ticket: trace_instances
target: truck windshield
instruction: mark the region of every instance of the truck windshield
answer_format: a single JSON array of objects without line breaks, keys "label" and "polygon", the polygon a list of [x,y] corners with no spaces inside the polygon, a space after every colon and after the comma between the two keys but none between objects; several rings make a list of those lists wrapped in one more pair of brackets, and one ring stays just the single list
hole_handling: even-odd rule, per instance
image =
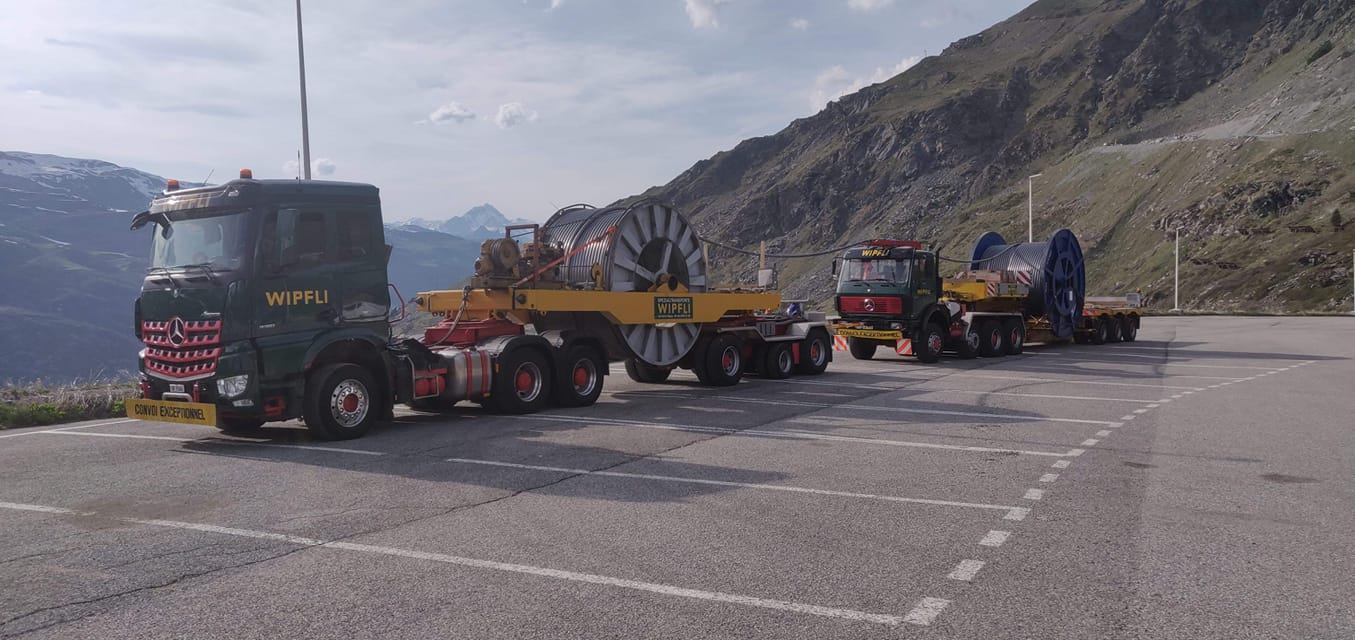
[{"label": "truck windshield", "polygon": [[903,260],[881,259],[846,259],[840,272],[839,282],[870,281],[900,284],[907,284],[910,272],[910,262]]},{"label": "truck windshield", "polygon": [[169,226],[155,226],[150,266],[168,268],[193,265],[206,266],[214,270],[231,270],[240,268],[251,256],[251,247],[247,222],[247,210],[222,212],[177,212],[168,214]]}]

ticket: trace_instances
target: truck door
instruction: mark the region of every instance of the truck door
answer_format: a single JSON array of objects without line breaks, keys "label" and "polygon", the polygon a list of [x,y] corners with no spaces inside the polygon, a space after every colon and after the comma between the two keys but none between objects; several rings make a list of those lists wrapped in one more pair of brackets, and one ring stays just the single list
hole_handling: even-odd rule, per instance
[{"label": "truck door", "polygon": [[914,311],[920,311],[935,302],[940,294],[940,282],[937,276],[937,268],[934,254],[922,252],[914,253],[912,271],[913,275],[911,283],[913,289]]},{"label": "truck door", "polygon": [[336,241],[336,260],[342,271],[335,283],[337,300],[343,324],[347,326],[362,325],[382,333],[387,332],[386,319],[388,314],[390,295],[387,286],[386,255],[379,208],[373,207],[341,208],[333,212]]},{"label": "truck door", "polygon": [[283,206],[266,214],[261,230],[259,254],[261,299],[256,302],[256,334],[260,347],[269,355],[264,368],[279,371],[299,371],[306,351],[316,334],[336,325],[341,315],[338,296],[334,293],[335,273],[339,265],[335,259],[333,224],[330,213],[314,206]]}]

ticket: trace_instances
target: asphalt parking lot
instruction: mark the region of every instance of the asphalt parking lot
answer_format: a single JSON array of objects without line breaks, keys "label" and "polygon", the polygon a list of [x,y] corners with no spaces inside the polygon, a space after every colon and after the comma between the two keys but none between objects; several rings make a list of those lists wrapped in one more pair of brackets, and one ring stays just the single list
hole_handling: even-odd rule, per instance
[{"label": "asphalt parking lot", "polygon": [[772,638],[1355,638],[1355,432],[1352,428],[1355,320],[1340,318],[1150,318],[1134,344],[1031,347],[1025,356],[927,364],[891,357],[861,363],[840,352],[826,374],[711,389],[682,374],[666,385],[636,385],[615,365],[598,406],[519,417],[498,416],[470,407],[442,416],[408,413],[364,439],[339,443],[312,442],[296,427],[269,429],[267,439],[231,438],[201,427],[117,420],[0,433],[0,637],[65,638],[145,637]]}]

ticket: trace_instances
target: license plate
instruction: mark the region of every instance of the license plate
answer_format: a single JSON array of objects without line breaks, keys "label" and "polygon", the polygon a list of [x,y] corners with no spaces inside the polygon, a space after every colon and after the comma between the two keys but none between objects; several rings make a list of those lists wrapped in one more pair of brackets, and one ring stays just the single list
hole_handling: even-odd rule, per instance
[{"label": "license plate", "polygon": [[899,331],[858,329],[836,329],[835,333],[840,336],[851,337],[874,340],[881,340],[892,341],[901,339],[903,334]]},{"label": "license plate", "polygon": [[169,385],[171,393],[185,393],[185,385],[178,383],[170,383]]},{"label": "license plate", "polygon": [[211,404],[142,399],[128,399],[126,403],[126,411],[129,418],[153,421],[181,423],[208,426],[216,426],[216,406]]}]

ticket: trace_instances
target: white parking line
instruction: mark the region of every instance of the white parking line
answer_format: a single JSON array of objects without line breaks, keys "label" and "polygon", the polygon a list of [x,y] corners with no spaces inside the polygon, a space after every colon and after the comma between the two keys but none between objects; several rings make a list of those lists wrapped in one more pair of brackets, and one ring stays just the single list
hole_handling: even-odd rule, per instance
[{"label": "white parking line", "polygon": [[689,478],[662,475],[580,469],[514,463],[485,460],[457,458],[448,458],[446,462],[511,468],[577,475],[587,475],[707,485],[790,492],[827,496],[877,500],[895,502],[1007,511],[1022,508],[1014,506],[880,495],[808,488],[794,486]]},{"label": "white parking line", "polygon": [[1080,446],[1087,447],[1094,446],[1100,442],[1100,439],[1090,438],[1081,443]]},{"label": "white parking line", "polygon": [[972,581],[985,564],[983,561],[969,559],[961,561],[951,573],[947,577],[950,579],[962,581]]},{"label": "white parking line", "polygon": [[597,418],[577,418],[558,415],[536,415],[519,416],[515,419],[581,424],[591,426],[616,426],[737,436],[800,440],[815,440],[887,446],[999,453],[1011,453],[1036,456],[1061,457],[1081,455],[1082,451],[1075,448],[1064,453],[1045,451],[1040,451],[903,441],[849,436],[841,436],[789,429],[778,431],[758,429],[738,429]]},{"label": "white parking line", "polygon": [[[959,373],[946,373],[944,377],[1004,380],[1013,380],[1026,382],[1112,386],[1159,389],[1185,389],[1198,390],[1198,388],[1152,384],[1144,384],[1116,382],[1042,378],[1027,376],[1002,376]],[[850,372],[855,375],[868,375],[901,378],[911,378],[907,373],[884,373]],[[929,377],[921,378],[912,377],[912,379],[933,380],[938,378]]]},{"label": "white parking line", "polygon": [[[1161,366],[1191,368],[1246,369],[1251,370],[1270,370],[1275,367],[1233,365],[1221,365],[1187,364],[1174,362],[1169,359],[1164,360],[1150,356],[1131,354],[1120,354],[1108,360],[1085,358],[1073,354],[1065,353],[1040,352],[1034,355],[1076,358],[1080,362],[1094,362],[1110,364],[1120,364],[1134,366]],[[1153,358],[1155,362],[1140,362],[1127,360],[1131,358]]]},{"label": "white parking line", "polygon": [[921,626],[928,626],[951,602],[945,599],[928,597],[921,600],[903,619],[904,622]]},{"label": "white parking line", "polygon": [[53,435],[77,436],[134,439],[169,441],[184,443],[192,442],[201,443],[240,445],[274,448],[309,450],[372,456],[383,456],[388,454],[381,452],[322,446],[285,444],[244,440],[234,440],[208,437],[194,438],[132,434],[120,434],[89,432],[59,431],[38,432]]},{"label": "white parking line", "polygon": [[132,419],[120,419],[114,420],[50,429],[46,429],[36,430],[0,435],[0,438],[9,438],[46,433],[63,432],[96,427],[133,422],[140,422],[140,420]]},{"label": "white parking line", "polygon": [[[995,368],[994,371],[1019,372],[1027,371],[1035,373],[1071,373],[1097,375],[1105,377],[1116,377],[1120,372],[1110,369],[1055,367],[1042,367],[1038,366],[1032,367],[1028,365],[1024,368],[1008,367]],[[1150,375],[1156,379],[1179,378],[1195,378],[1208,379],[1235,380],[1241,378],[1233,377],[1187,374],[1128,372],[1137,375]]]},{"label": "white parking line", "polygon": [[979,545],[991,547],[999,547],[1006,542],[1010,535],[1010,531],[991,530],[979,541]]},{"label": "white parking line", "polygon": [[[921,393],[952,394],[1006,396],[1024,398],[1075,400],[1103,402],[1148,403],[1155,401],[1148,400],[1121,398],[1020,393],[1012,392],[954,389],[939,389],[911,386],[902,386],[881,384],[853,385],[841,383],[801,380],[782,380],[766,383],[771,385],[796,384],[839,387],[848,386],[855,389],[866,389],[890,391],[915,391]],[[843,397],[850,397],[849,394],[837,394]],[[781,393],[806,393],[784,391]]]},{"label": "white parking line", "polygon": [[1051,483],[1057,480],[1060,474],[1056,473],[1046,473],[1039,478],[1039,482],[1044,483]]},{"label": "white parking line", "polygon": [[1122,421],[1127,421],[1134,420],[1137,416],[1138,415],[1131,414],[1129,415],[1123,416],[1119,419]]},{"label": "white parking line", "polygon": [[1032,488],[1027,490],[1023,497],[1029,500],[1040,500],[1044,497],[1045,490]]},{"label": "white parking line", "polygon": [[1101,430],[1103,431],[1098,431],[1095,435],[1099,437],[1105,437],[1110,435],[1112,431],[1106,430]]},{"label": "white parking line", "polygon": [[1070,460],[1059,460],[1054,462],[1051,466],[1053,468],[1064,469],[1070,466]]},{"label": "white parking line", "polygon": [[[346,542],[335,542],[277,533],[188,522],[117,517],[119,521],[150,526],[187,530],[244,538],[270,540],[304,546],[397,557],[495,571],[521,574],[567,581],[615,587],[679,597],[825,617],[894,626],[906,622],[923,625],[928,624],[935,614],[925,619],[904,617],[712,591],[708,591],[614,577],[555,569],[374,545]],[[55,507],[0,502],[0,508],[77,515],[92,515]],[[923,604],[933,599],[923,598]]]},{"label": "white parking line", "polygon": [[783,400],[773,400],[724,395],[700,395],[692,398],[709,398],[755,404],[779,406],[794,406],[827,409],[864,410],[907,413],[1000,419],[1030,422],[1053,422],[1102,425],[1114,424],[1108,421],[1008,414],[944,410],[906,407],[889,407],[854,404],[836,404]]}]

